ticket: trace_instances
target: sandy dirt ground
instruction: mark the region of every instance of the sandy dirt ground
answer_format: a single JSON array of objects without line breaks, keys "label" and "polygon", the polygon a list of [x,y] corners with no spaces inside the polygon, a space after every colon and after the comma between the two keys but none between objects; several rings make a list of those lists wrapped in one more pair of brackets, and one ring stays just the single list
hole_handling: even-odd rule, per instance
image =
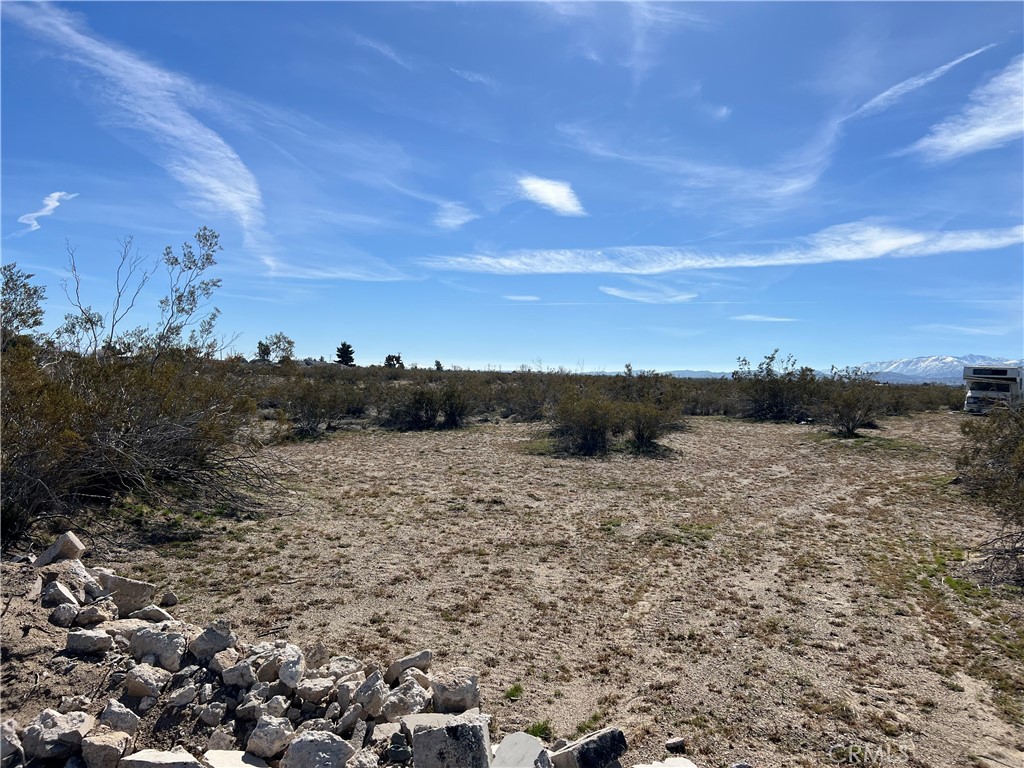
[{"label": "sandy dirt ground", "polygon": [[[888,420],[859,440],[838,440],[809,425],[771,425],[716,418],[690,418],[687,429],[661,439],[668,452],[656,459],[619,453],[597,460],[544,453],[537,424],[487,423],[454,432],[400,433],[358,428],[268,449],[267,459],[281,468],[285,492],[259,521],[213,523],[202,541],[104,556],[118,572],[168,585],[183,599],[174,616],[198,624],[229,617],[246,639],[281,636],[308,648],[320,639],[337,652],[383,661],[431,647],[440,666],[468,665],[480,670],[484,705],[499,734],[546,722],[556,738],[611,725],[624,729],[630,748],[625,765],[663,757],[666,738],[684,737],[691,758],[704,768],[745,760],[758,768],[847,764],[934,766],[1024,766],[1024,603],[1019,592],[980,586],[970,549],[997,528],[993,513],[966,498],[954,480],[961,414],[934,413]],[[63,657],[45,658],[49,630],[44,618],[4,620],[5,713],[27,720],[60,692]],[[19,590],[16,571],[5,569],[6,595]],[[31,686],[40,667],[56,673]]]}]

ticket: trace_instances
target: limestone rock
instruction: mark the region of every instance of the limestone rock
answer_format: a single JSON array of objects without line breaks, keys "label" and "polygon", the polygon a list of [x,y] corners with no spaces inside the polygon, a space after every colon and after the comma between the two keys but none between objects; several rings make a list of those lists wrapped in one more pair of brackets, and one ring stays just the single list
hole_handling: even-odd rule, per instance
[{"label": "limestone rock", "polygon": [[78,560],[87,549],[73,532],[68,531],[57,538],[51,546],[33,561],[33,566],[38,568],[59,560]]},{"label": "limestone rock", "polygon": [[83,739],[81,744],[82,752],[82,758],[88,768],[117,768],[121,757],[129,750],[132,739],[130,735],[124,732],[102,729]]},{"label": "limestone rock", "polygon": [[222,674],[227,669],[238,663],[239,655],[237,651],[233,648],[229,648],[218,652],[213,655],[209,663],[208,668],[212,671],[218,674]]},{"label": "limestone rock", "polygon": [[89,626],[118,619],[118,609],[111,598],[101,598],[82,609],[77,614],[74,623],[79,626]]},{"label": "limestone rock", "polygon": [[128,618],[145,620],[151,622],[171,621],[173,618],[169,613],[156,605],[152,604],[131,613]]},{"label": "limestone rock", "polygon": [[335,682],[334,678],[330,677],[323,678],[305,678],[300,681],[296,689],[296,693],[302,700],[318,704],[326,700],[334,688]]},{"label": "limestone rock", "polygon": [[92,630],[79,629],[68,632],[65,651],[71,655],[83,655],[103,653],[110,649],[113,644],[113,639],[106,632],[99,630]]},{"label": "limestone rock", "polygon": [[505,737],[497,747],[492,764],[492,768],[551,768],[552,763],[547,751],[541,741],[535,737],[525,732],[516,732]]},{"label": "limestone rock", "polygon": [[198,717],[204,723],[211,726],[218,726],[222,722],[227,711],[226,703],[214,700],[199,711]]},{"label": "limestone rock", "polygon": [[0,726],[0,765],[5,767],[20,760],[23,755],[23,749],[21,741],[17,733],[18,729],[17,722],[13,719],[5,719]]},{"label": "limestone rock", "polygon": [[104,709],[100,714],[100,723],[116,731],[124,732],[132,736],[136,734],[140,720],[138,716],[127,707],[115,699],[110,699]]},{"label": "limestone rock", "polygon": [[251,665],[248,661],[242,661],[224,670],[221,674],[222,679],[225,685],[238,686],[244,688],[249,688],[257,682],[257,677]]},{"label": "limestone rock", "polygon": [[330,658],[327,664],[324,676],[330,675],[337,680],[340,680],[355,672],[360,672],[363,667],[363,663],[356,659],[346,656],[336,656]]},{"label": "limestone rock", "polygon": [[374,718],[380,715],[388,689],[383,680],[383,676],[379,669],[372,672],[354,693],[352,699],[354,703],[362,705],[368,716]]},{"label": "limestone rock", "polygon": [[171,678],[171,673],[158,667],[143,663],[135,666],[126,675],[126,691],[129,696],[146,697],[158,697]]},{"label": "limestone rock", "polygon": [[198,691],[197,687],[193,684],[188,684],[171,692],[168,697],[167,705],[171,707],[178,708],[183,707],[191,703],[196,698]]},{"label": "limestone rock", "polygon": [[404,671],[414,667],[424,672],[428,672],[433,658],[432,650],[426,649],[417,653],[406,656],[393,662],[388,668],[384,676],[385,683],[389,685],[393,685]]},{"label": "limestone rock", "polygon": [[67,628],[71,627],[77,617],[79,610],[77,604],[65,603],[55,607],[51,612],[48,621],[58,627]]},{"label": "limestone rock", "polygon": [[353,727],[357,722],[361,720],[364,714],[364,708],[359,704],[353,704],[343,714],[334,730],[336,734],[341,735]]},{"label": "limestone rock", "polygon": [[46,709],[25,727],[22,738],[24,751],[27,757],[50,759],[69,756],[81,743],[82,739],[95,725],[95,719],[84,712],[70,712],[64,715],[53,709]]},{"label": "limestone rock", "polygon": [[291,722],[285,718],[274,717],[265,715],[261,717],[249,738],[245,750],[260,757],[271,758],[281,753],[285,749],[295,736]]},{"label": "limestone rock", "polygon": [[201,661],[211,660],[215,654],[235,646],[238,638],[231,630],[231,622],[223,620],[211,624],[188,644],[188,650],[192,652],[195,657]]},{"label": "limestone rock", "polygon": [[281,764],[281,768],[334,768],[344,764],[356,752],[344,739],[330,732],[312,730],[298,734],[288,746]]},{"label": "limestone rock", "polygon": [[230,750],[211,749],[203,754],[203,760],[209,768],[268,768],[268,763],[261,758],[243,751],[230,749]]},{"label": "limestone rock", "polygon": [[430,693],[425,690],[414,680],[409,680],[387,694],[382,704],[381,713],[387,721],[394,721],[403,716],[414,714],[422,711],[430,700]]},{"label": "limestone rock", "polygon": [[90,709],[93,701],[87,696],[78,694],[80,695],[62,696],[58,711],[64,715],[73,711],[86,711]]},{"label": "limestone rock", "polygon": [[149,655],[153,655],[158,666],[170,672],[176,672],[180,670],[186,649],[186,641],[184,635],[176,632],[168,632],[144,628],[133,633],[130,643],[130,652],[135,660],[140,660]]},{"label": "limestone rock", "polygon": [[203,768],[199,761],[180,746],[175,746],[172,750],[166,751],[151,749],[142,750],[123,758],[117,768]]},{"label": "limestone rock", "polygon": [[551,755],[551,762],[555,768],[607,768],[626,752],[627,745],[623,731],[613,728],[605,728],[571,743]]},{"label": "limestone rock", "polygon": [[236,745],[235,738],[230,726],[218,726],[212,732],[207,744],[207,750],[219,752],[224,751],[236,751]]},{"label": "limestone rock", "polygon": [[52,581],[42,588],[40,600],[43,607],[51,608],[65,604],[70,604],[78,608],[79,606],[79,601],[66,586],[57,581]]},{"label": "limestone rock", "polygon": [[364,748],[355,753],[345,764],[345,768],[377,768],[379,762],[379,758],[376,752],[369,748]]},{"label": "limestone rock", "polygon": [[278,678],[290,688],[295,689],[303,676],[306,668],[303,654],[297,647],[289,644],[286,648],[291,651],[286,656],[278,671]]},{"label": "limestone rock", "polygon": [[152,604],[155,590],[155,586],[149,583],[119,576],[97,569],[99,582],[111,595],[121,614],[127,616]]},{"label": "limestone rock", "polygon": [[480,701],[480,691],[476,672],[468,668],[455,668],[443,674],[436,674],[431,678],[434,712],[443,713],[460,713],[475,707],[479,707]]},{"label": "limestone rock", "polygon": [[417,728],[413,738],[413,751],[416,768],[489,768],[491,755],[488,728],[482,718],[475,722],[467,722],[457,718],[441,728]]}]

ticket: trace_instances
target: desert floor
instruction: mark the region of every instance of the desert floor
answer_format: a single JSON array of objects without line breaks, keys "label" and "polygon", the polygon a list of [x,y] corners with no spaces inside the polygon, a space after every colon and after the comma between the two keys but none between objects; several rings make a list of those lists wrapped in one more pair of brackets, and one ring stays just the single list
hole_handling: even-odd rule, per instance
[{"label": "desert floor", "polygon": [[[813,426],[761,424],[712,417],[688,419],[688,428],[660,440],[668,450],[657,459],[616,452],[603,460],[557,456],[545,451],[538,424],[484,423],[453,432],[399,433],[368,429],[340,430],[320,440],[270,447],[265,458],[280,469],[285,490],[258,521],[215,521],[201,540],[109,555],[106,562],[122,573],[168,585],[183,599],[173,614],[194,624],[230,617],[244,638],[285,637],[307,648],[320,639],[339,653],[383,661],[431,647],[440,666],[470,666],[480,671],[485,711],[500,734],[547,722],[556,738],[611,725],[624,729],[630,748],[625,765],[663,756],[667,737],[685,737],[692,760],[707,768],[744,760],[758,767],[835,765],[852,758],[879,765],[952,766],[1024,766],[1024,602],[1019,591],[985,586],[971,549],[998,527],[993,513],[966,497],[954,479],[962,413],[932,413],[887,420],[857,440],[837,440]],[[27,720],[45,704],[28,697],[23,704]]]}]

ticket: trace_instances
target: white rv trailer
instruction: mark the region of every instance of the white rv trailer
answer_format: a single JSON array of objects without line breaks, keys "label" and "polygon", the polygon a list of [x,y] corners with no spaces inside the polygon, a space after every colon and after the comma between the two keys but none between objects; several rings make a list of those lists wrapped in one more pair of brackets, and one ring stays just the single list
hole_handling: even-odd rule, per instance
[{"label": "white rv trailer", "polygon": [[1024,381],[1024,368],[995,366],[965,366],[963,375],[967,391],[964,407],[966,413],[987,414],[995,405],[1002,403],[1012,405],[1024,402]]}]

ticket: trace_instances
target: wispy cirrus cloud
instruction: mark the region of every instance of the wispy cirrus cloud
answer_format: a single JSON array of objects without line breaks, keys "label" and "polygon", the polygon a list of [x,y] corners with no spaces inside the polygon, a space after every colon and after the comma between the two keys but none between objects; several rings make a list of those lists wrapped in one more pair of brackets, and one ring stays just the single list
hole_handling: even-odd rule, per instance
[{"label": "wispy cirrus cloud", "polygon": [[410,63],[396,52],[392,47],[380,41],[369,38],[359,34],[357,34],[352,37],[357,45],[370,49],[390,60],[394,63],[410,71],[413,69]]},{"label": "wispy cirrus cloud", "polygon": [[931,333],[953,335],[984,336],[1000,336],[1009,334],[1012,329],[1006,326],[969,326],[946,324],[924,324],[915,326],[913,330],[924,333]]},{"label": "wispy cirrus cloud", "polygon": [[540,300],[540,297],[533,295],[506,295],[501,297],[508,301],[521,302],[535,302]]},{"label": "wispy cirrus cloud", "polygon": [[996,250],[1024,243],[1024,225],[1001,229],[954,231],[925,231],[900,228],[864,221],[830,227],[808,236],[796,239],[791,245],[771,250],[752,250],[729,253],[672,246],[636,246],[595,249],[566,249],[520,250],[439,257],[420,261],[423,265],[434,269],[512,275],[535,274],[610,274],[653,275],[683,270],[749,268],[779,266],[794,266],[870,260],[888,257],[917,257],[950,253]]},{"label": "wispy cirrus cloud", "polygon": [[585,216],[586,212],[573,190],[569,182],[547,179],[534,176],[524,176],[517,179],[520,195],[524,198],[549,209],[562,216]]},{"label": "wispy cirrus cloud", "polygon": [[480,217],[464,206],[458,203],[447,201],[441,201],[437,212],[434,219],[435,225],[442,229],[451,230],[455,230]]},{"label": "wispy cirrus cloud", "polygon": [[679,26],[702,27],[707,25],[707,18],[680,4],[634,1],[627,4],[629,13],[631,33],[630,52],[626,63],[632,73],[634,84],[639,84],[657,63],[657,55],[662,38],[673,28]]},{"label": "wispy cirrus cloud", "polygon": [[939,78],[958,65],[994,47],[993,43],[965,54],[928,72],[919,74],[902,81],[874,97],[850,114],[847,119],[865,117],[882,111],[897,103],[906,95],[925,86]]},{"label": "wispy cirrus cloud", "polygon": [[636,302],[651,304],[665,304],[684,303],[692,300],[699,295],[694,292],[677,290],[672,287],[652,282],[648,280],[635,279],[631,281],[635,288],[629,289],[605,286],[599,286],[598,290],[608,295]]},{"label": "wispy cirrus cloud", "polygon": [[21,230],[13,234],[22,235],[30,232],[39,230],[41,226],[38,222],[39,218],[52,215],[56,209],[60,206],[61,202],[73,199],[78,196],[78,193],[69,193],[62,191],[57,191],[51,193],[44,198],[42,208],[34,212],[24,214],[18,218],[18,222],[27,225],[26,229]]},{"label": "wispy cirrus cloud", "polygon": [[498,82],[492,77],[476,72],[455,68],[451,68],[452,73],[464,80],[471,83],[483,85],[493,90],[498,90]]},{"label": "wispy cirrus cloud", "polygon": [[761,314],[745,314],[743,315],[733,316],[729,319],[736,321],[772,323],[787,322],[796,322],[795,318],[760,315]]},{"label": "wispy cirrus cloud", "polygon": [[[49,3],[4,4],[3,15],[54,46],[68,59],[73,61],[98,78],[99,90],[109,107],[109,119],[123,128],[143,133],[148,140],[144,143],[154,160],[187,189],[203,207],[233,216],[241,225],[248,245],[257,247],[265,242],[263,206],[260,188],[255,177],[225,140],[193,115],[191,109],[205,100],[203,89],[187,77],[162,69],[128,50],[92,35],[78,17]],[[270,266],[273,257],[265,256],[264,261]]]},{"label": "wispy cirrus cloud", "polygon": [[970,94],[967,104],[962,111],[933,126],[928,134],[906,149],[906,153],[917,153],[929,162],[938,163],[1001,146],[1024,135],[1024,56],[1017,56],[998,74]]}]

